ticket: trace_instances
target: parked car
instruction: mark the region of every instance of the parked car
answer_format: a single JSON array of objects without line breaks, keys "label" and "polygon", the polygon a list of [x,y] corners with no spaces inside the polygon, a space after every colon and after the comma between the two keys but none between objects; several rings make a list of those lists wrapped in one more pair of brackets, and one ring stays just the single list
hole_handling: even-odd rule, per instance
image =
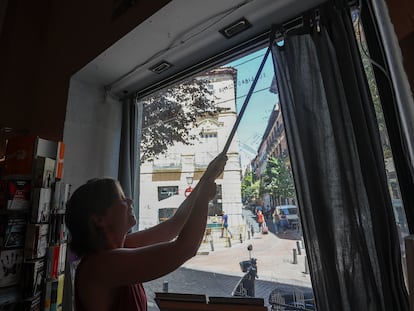
[{"label": "parked car", "polygon": [[281,206],[276,206],[276,211],[278,215],[280,215],[282,211],[286,216],[286,217],[289,222],[289,227],[298,225],[299,221],[299,211],[297,206],[295,205],[279,205]]}]

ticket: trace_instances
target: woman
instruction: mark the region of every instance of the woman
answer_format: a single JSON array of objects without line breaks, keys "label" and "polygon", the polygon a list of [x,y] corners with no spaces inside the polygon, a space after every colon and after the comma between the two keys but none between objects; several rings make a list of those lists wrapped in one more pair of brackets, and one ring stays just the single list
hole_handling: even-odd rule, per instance
[{"label": "woman", "polygon": [[78,188],[71,197],[67,205],[67,216],[66,221],[71,237],[71,248],[81,259],[75,274],[75,299],[76,311],[91,310],[104,311],[108,310],[137,311],[147,310],[145,294],[142,283],[158,278],[173,271],[196,254],[203,237],[207,218],[208,203],[216,193],[215,179],[223,172],[227,158],[225,154],[220,154],[209,165],[205,173],[195,188],[179,208],[173,217],[149,229],[130,234],[127,233],[136,222],[132,209],[132,199],[126,198],[117,180],[106,178],[94,180]]}]

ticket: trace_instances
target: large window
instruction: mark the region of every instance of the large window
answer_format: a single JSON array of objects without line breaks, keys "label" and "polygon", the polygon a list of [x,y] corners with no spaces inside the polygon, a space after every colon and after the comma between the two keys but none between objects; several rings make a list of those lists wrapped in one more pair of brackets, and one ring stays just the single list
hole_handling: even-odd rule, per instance
[{"label": "large window", "polygon": [[[312,288],[300,226],[291,225],[279,231],[277,213],[273,214],[280,202],[296,202],[294,192],[284,191],[293,186],[292,181],[278,184],[284,190],[277,195],[259,185],[265,180],[271,184],[276,175],[266,176],[267,159],[276,154],[279,158],[279,170],[289,173],[289,160],[277,94],[274,89],[274,74],[272,62],[269,56],[259,78],[228,154],[229,159],[224,172],[217,180],[217,194],[209,204],[207,229],[197,256],[190,260],[176,271],[162,278],[145,284],[150,301],[149,310],[156,310],[151,299],[153,292],[160,291],[164,282],[169,282],[169,291],[194,293],[196,287],[191,285],[192,280],[206,284],[204,292],[207,296],[231,296],[233,290],[244,274],[238,262],[249,259],[248,244],[253,245],[252,256],[259,254],[258,267],[260,279],[256,280],[256,296],[264,298],[267,304],[271,294],[276,289],[284,288],[288,291],[301,293],[308,298],[312,298]],[[192,101],[179,107],[174,99],[174,91],[181,98],[186,98],[180,85],[158,92],[145,100],[150,103],[159,110],[164,111],[162,115],[157,115],[154,123],[149,112],[145,124],[152,129],[149,137],[153,140],[143,140],[159,147],[158,137],[167,137],[171,144],[157,157],[147,159],[141,166],[141,199],[149,207],[142,210],[139,218],[148,220],[152,216],[154,224],[169,218],[175,213],[175,209],[185,198],[186,189],[194,188],[211,160],[221,151],[231,130],[265,54],[265,49],[259,49],[231,62],[197,75],[196,80],[205,84],[200,87],[208,98],[213,99],[212,105],[207,104],[205,113],[193,114],[195,122],[186,123],[188,134],[183,135],[184,139],[179,139],[169,128],[157,127],[163,123],[179,125],[173,117],[187,113],[193,113],[190,108]],[[270,234],[261,234],[255,211],[259,207],[266,207],[266,222]],[[260,175],[251,174],[258,158],[262,167]],[[180,165],[161,167],[159,158],[167,163],[171,159]],[[179,186],[166,185],[173,172]],[[228,231],[223,230],[223,212],[228,216]],[[169,105],[160,108],[159,98]],[[154,196],[155,189],[159,202],[150,201]],[[155,168],[158,178],[150,178]],[[182,83],[188,86],[194,77]],[[174,107],[174,112],[169,112],[167,107]],[[155,208],[158,214],[151,214]],[[169,96],[163,97],[162,91]],[[148,143],[143,149],[148,150]],[[168,119],[162,120],[164,114]]]}]

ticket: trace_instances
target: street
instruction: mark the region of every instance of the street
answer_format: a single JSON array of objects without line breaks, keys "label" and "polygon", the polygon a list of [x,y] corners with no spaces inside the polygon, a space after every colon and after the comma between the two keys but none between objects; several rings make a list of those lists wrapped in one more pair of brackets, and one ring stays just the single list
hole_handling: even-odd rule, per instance
[{"label": "street", "polygon": [[243,209],[245,220],[255,226],[255,235],[241,242],[233,236],[230,247],[226,239],[214,238],[214,252],[211,248],[211,243],[207,241],[201,245],[198,254],[175,271],[159,279],[144,284],[148,298],[148,311],[154,311],[159,310],[153,300],[154,293],[163,291],[164,282],[168,282],[168,292],[205,294],[207,296],[230,296],[237,283],[244,274],[240,268],[239,262],[250,258],[247,245],[251,244],[253,248],[251,256],[257,258],[258,272],[258,278],[255,283],[256,297],[264,298],[267,305],[271,290],[278,288],[286,292],[293,292],[293,288],[297,288],[308,294],[312,292],[310,277],[305,266],[305,250],[302,245],[300,232],[292,230],[275,235],[272,231],[265,235],[258,233],[258,227],[253,218],[253,214],[248,210]]}]

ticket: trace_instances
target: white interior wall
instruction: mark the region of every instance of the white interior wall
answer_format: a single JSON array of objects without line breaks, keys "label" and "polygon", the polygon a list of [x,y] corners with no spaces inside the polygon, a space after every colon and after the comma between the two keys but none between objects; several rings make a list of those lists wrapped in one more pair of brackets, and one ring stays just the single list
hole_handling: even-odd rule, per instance
[{"label": "white interior wall", "polygon": [[118,178],[118,164],[122,114],[121,103],[110,97],[106,97],[102,87],[71,79],[69,90],[67,108],[64,129],[64,141],[66,145],[64,164],[64,181],[72,185],[72,191],[88,180],[95,177],[110,176],[108,177]]}]

